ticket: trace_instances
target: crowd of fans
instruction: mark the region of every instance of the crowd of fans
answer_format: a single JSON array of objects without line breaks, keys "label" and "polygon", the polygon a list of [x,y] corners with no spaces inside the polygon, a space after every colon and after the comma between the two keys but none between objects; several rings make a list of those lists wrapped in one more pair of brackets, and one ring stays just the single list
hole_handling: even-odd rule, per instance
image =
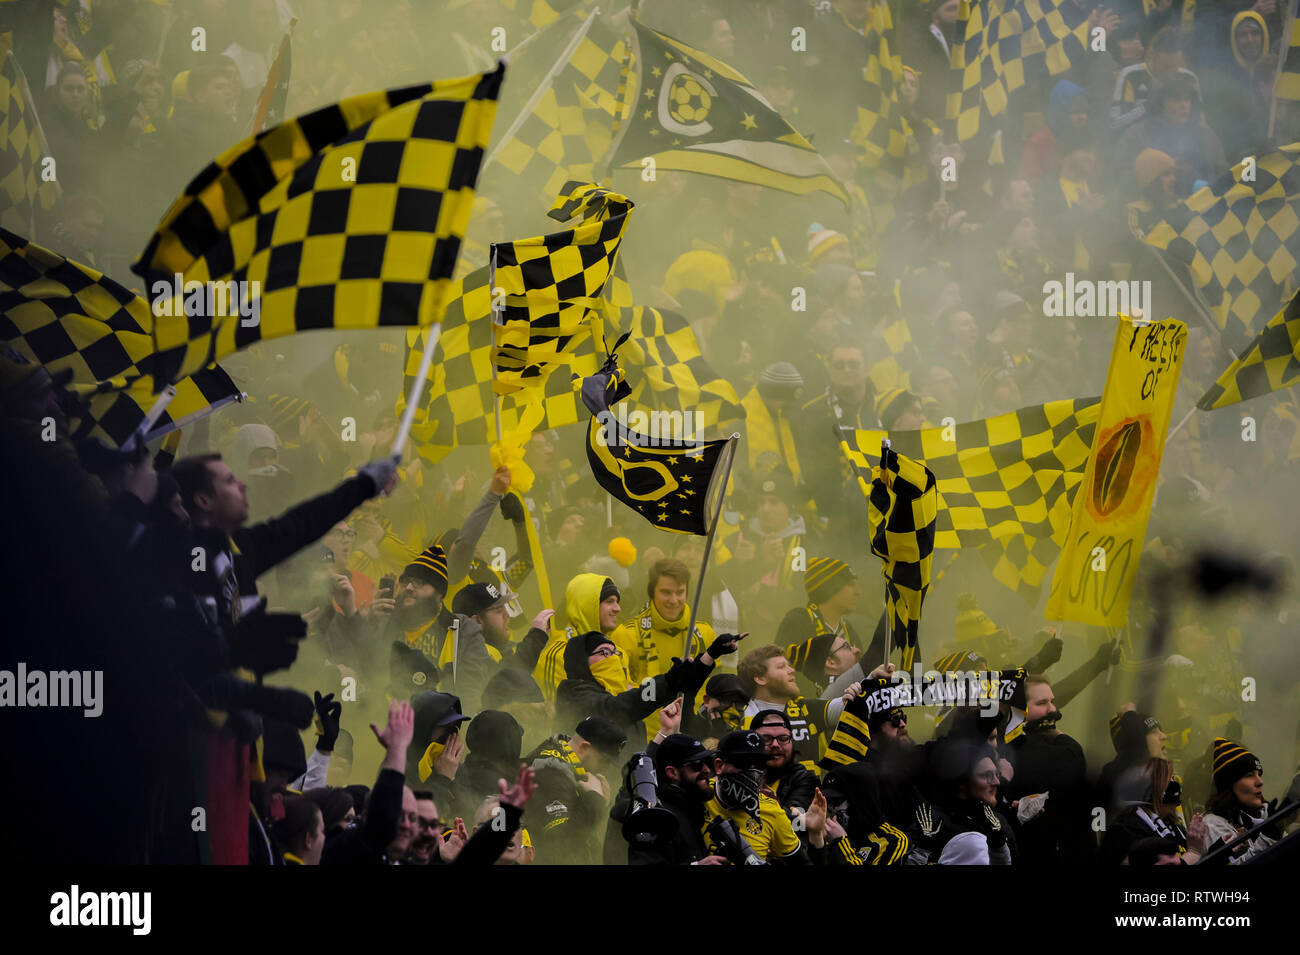
[{"label": "crowd of fans", "polygon": [[[5,709],[17,747],[6,769],[48,822],[11,835],[27,854],[154,862],[483,864],[962,863],[1248,861],[1281,839],[1292,819],[1270,820],[1295,766],[1296,668],[1286,640],[1287,609],[1248,600],[1220,612],[1180,603],[1166,655],[1143,655],[1156,610],[1137,588],[1126,633],[1040,631],[1036,604],[996,584],[978,553],[940,554],[920,630],[923,659],[942,671],[1026,668],[1024,726],[1009,708],[889,709],[872,715],[868,756],[849,766],[824,760],[842,713],[876,678],[889,677],[863,500],[837,449],[834,426],[907,430],[1100,393],[1114,323],[1042,316],[1043,282],[1077,276],[1153,281],[1157,307],[1192,326],[1176,422],[1243,343],[1204,325],[1140,238],[1173,205],[1241,159],[1292,141],[1296,118],[1283,107],[1269,141],[1271,87],[1285,13],[1275,1],[1113,0],[1093,11],[1107,46],[1014,102],[988,155],[967,153],[945,119],[957,0],[893,4],[904,71],[899,104],[910,130],[904,160],[869,169],[855,140],[866,1],[677,4],[644,0],[642,20],[735,66],[824,154],[852,207],[677,172],[613,182],[638,203],[623,254],[635,293],[688,316],[706,358],[742,397],[741,451],[689,636],[704,539],[655,530],[614,504],[587,474],[581,428],[536,433],[526,452],[535,483],[521,495],[482,448],[459,448],[437,465],[388,461],[403,371],[400,333],[314,333],[254,347],[222,363],[250,397],[188,428],[174,464],[68,439],[64,384],[11,351],[2,357],[6,496],[14,523],[4,555],[15,656],[29,667],[105,671],[105,718]],[[238,0],[16,2],[0,11],[39,106],[63,196],[41,223],[43,244],[121,280],[169,203],[210,159],[245,136],[281,38],[295,17],[289,115],[362,92],[482,69],[492,26],[505,23],[512,45],[533,29],[513,3]],[[1277,531],[1300,446],[1300,409],[1285,390],[1241,406],[1259,422],[1260,439],[1245,444],[1239,415],[1197,413],[1168,441],[1142,578],[1175,569],[1202,540],[1242,540],[1287,574],[1295,549]],[[530,195],[487,164],[460,269],[478,268],[492,239],[536,233],[552,197]],[[554,595],[543,595],[527,531],[532,521]],[[1124,703],[1157,682],[1151,713]],[[1255,749],[1284,764],[1266,785]],[[1209,854],[1222,839],[1256,831],[1229,853]],[[1245,676],[1259,680],[1262,704],[1242,700]],[[1056,729],[1067,701],[1084,718]],[[42,439],[46,417],[59,421],[57,441]]]}]

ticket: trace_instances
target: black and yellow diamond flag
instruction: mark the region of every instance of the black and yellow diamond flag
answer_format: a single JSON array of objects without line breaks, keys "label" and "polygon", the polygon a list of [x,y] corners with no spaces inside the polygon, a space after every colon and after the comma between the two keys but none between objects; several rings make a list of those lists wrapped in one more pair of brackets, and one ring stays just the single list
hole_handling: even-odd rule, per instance
[{"label": "black and yellow diamond flag", "polygon": [[610,407],[631,393],[612,356],[598,374],[583,380],[582,399],[591,412],[586,455],[597,483],[609,494],[631,508],[656,527],[680,533],[707,535],[710,511],[706,504],[710,499],[715,477],[731,439],[687,440],[655,431],[648,435],[630,429]]}]

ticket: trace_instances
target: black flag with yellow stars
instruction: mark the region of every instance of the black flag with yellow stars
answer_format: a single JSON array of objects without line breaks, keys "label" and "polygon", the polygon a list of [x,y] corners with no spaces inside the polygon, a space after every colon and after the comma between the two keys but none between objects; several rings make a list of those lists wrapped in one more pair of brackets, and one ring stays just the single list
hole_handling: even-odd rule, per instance
[{"label": "black flag with yellow stars", "polygon": [[713,56],[632,20],[639,46],[639,85],[628,90],[629,119],[613,160],[614,166],[641,167],[643,158],[653,156],[658,168],[693,172],[756,184],[799,195],[822,191],[847,204],[848,198],[826,162],[809,141],[784,120],[745,76]]},{"label": "black flag with yellow stars", "polygon": [[593,415],[589,426],[587,455],[594,477],[605,491],[637,512],[656,527],[680,533],[706,535],[708,531],[706,500],[722,454],[731,439],[703,440],[677,440],[677,435],[661,435],[653,427],[648,435],[630,429],[610,407],[631,393],[612,354],[599,373],[582,382],[582,399]]}]

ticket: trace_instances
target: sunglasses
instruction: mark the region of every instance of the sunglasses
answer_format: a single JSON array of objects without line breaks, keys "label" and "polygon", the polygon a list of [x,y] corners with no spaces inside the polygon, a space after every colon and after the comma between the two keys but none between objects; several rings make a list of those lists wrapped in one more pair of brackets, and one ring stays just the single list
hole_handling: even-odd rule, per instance
[{"label": "sunglasses", "polygon": [[906,716],[900,714],[898,715],[892,716],[886,721],[891,725],[895,727],[899,727],[906,724],[907,720]]}]

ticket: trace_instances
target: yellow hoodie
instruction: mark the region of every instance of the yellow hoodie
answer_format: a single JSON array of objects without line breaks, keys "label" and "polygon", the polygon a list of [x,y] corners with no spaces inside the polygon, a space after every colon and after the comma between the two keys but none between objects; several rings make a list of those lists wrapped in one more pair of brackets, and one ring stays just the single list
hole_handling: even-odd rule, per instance
[{"label": "yellow hoodie", "polygon": [[789,471],[797,484],[800,480],[801,473],[790,420],[784,412],[775,419],[762,400],[756,386],[743,397],[742,404],[746,412],[746,433],[749,468],[756,469],[760,456],[770,451]]},{"label": "yellow hoodie", "polygon": [[[594,631],[602,632],[600,625],[600,593],[608,577],[600,574],[582,573],[569,580],[565,593],[565,611],[568,623],[567,629],[561,630],[553,627],[550,637],[540,656],[533,675],[546,700],[553,701],[559,684],[565,679],[564,648],[569,638]],[[619,649],[624,667],[628,667],[629,657]]]},{"label": "yellow hoodie", "polygon": [[[633,619],[615,629],[610,636],[617,648],[628,656],[630,663],[629,669],[634,683],[640,683],[643,679],[665,673],[671,667],[673,657],[682,658],[686,651],[685,629],[690,618],[690,606],[685,604],[679,618],[673,622],[665,620],[653,602],[649,602],[638,611]],[[717,636],[709,623],[697,620],[693,655],[701,654]]]}]

